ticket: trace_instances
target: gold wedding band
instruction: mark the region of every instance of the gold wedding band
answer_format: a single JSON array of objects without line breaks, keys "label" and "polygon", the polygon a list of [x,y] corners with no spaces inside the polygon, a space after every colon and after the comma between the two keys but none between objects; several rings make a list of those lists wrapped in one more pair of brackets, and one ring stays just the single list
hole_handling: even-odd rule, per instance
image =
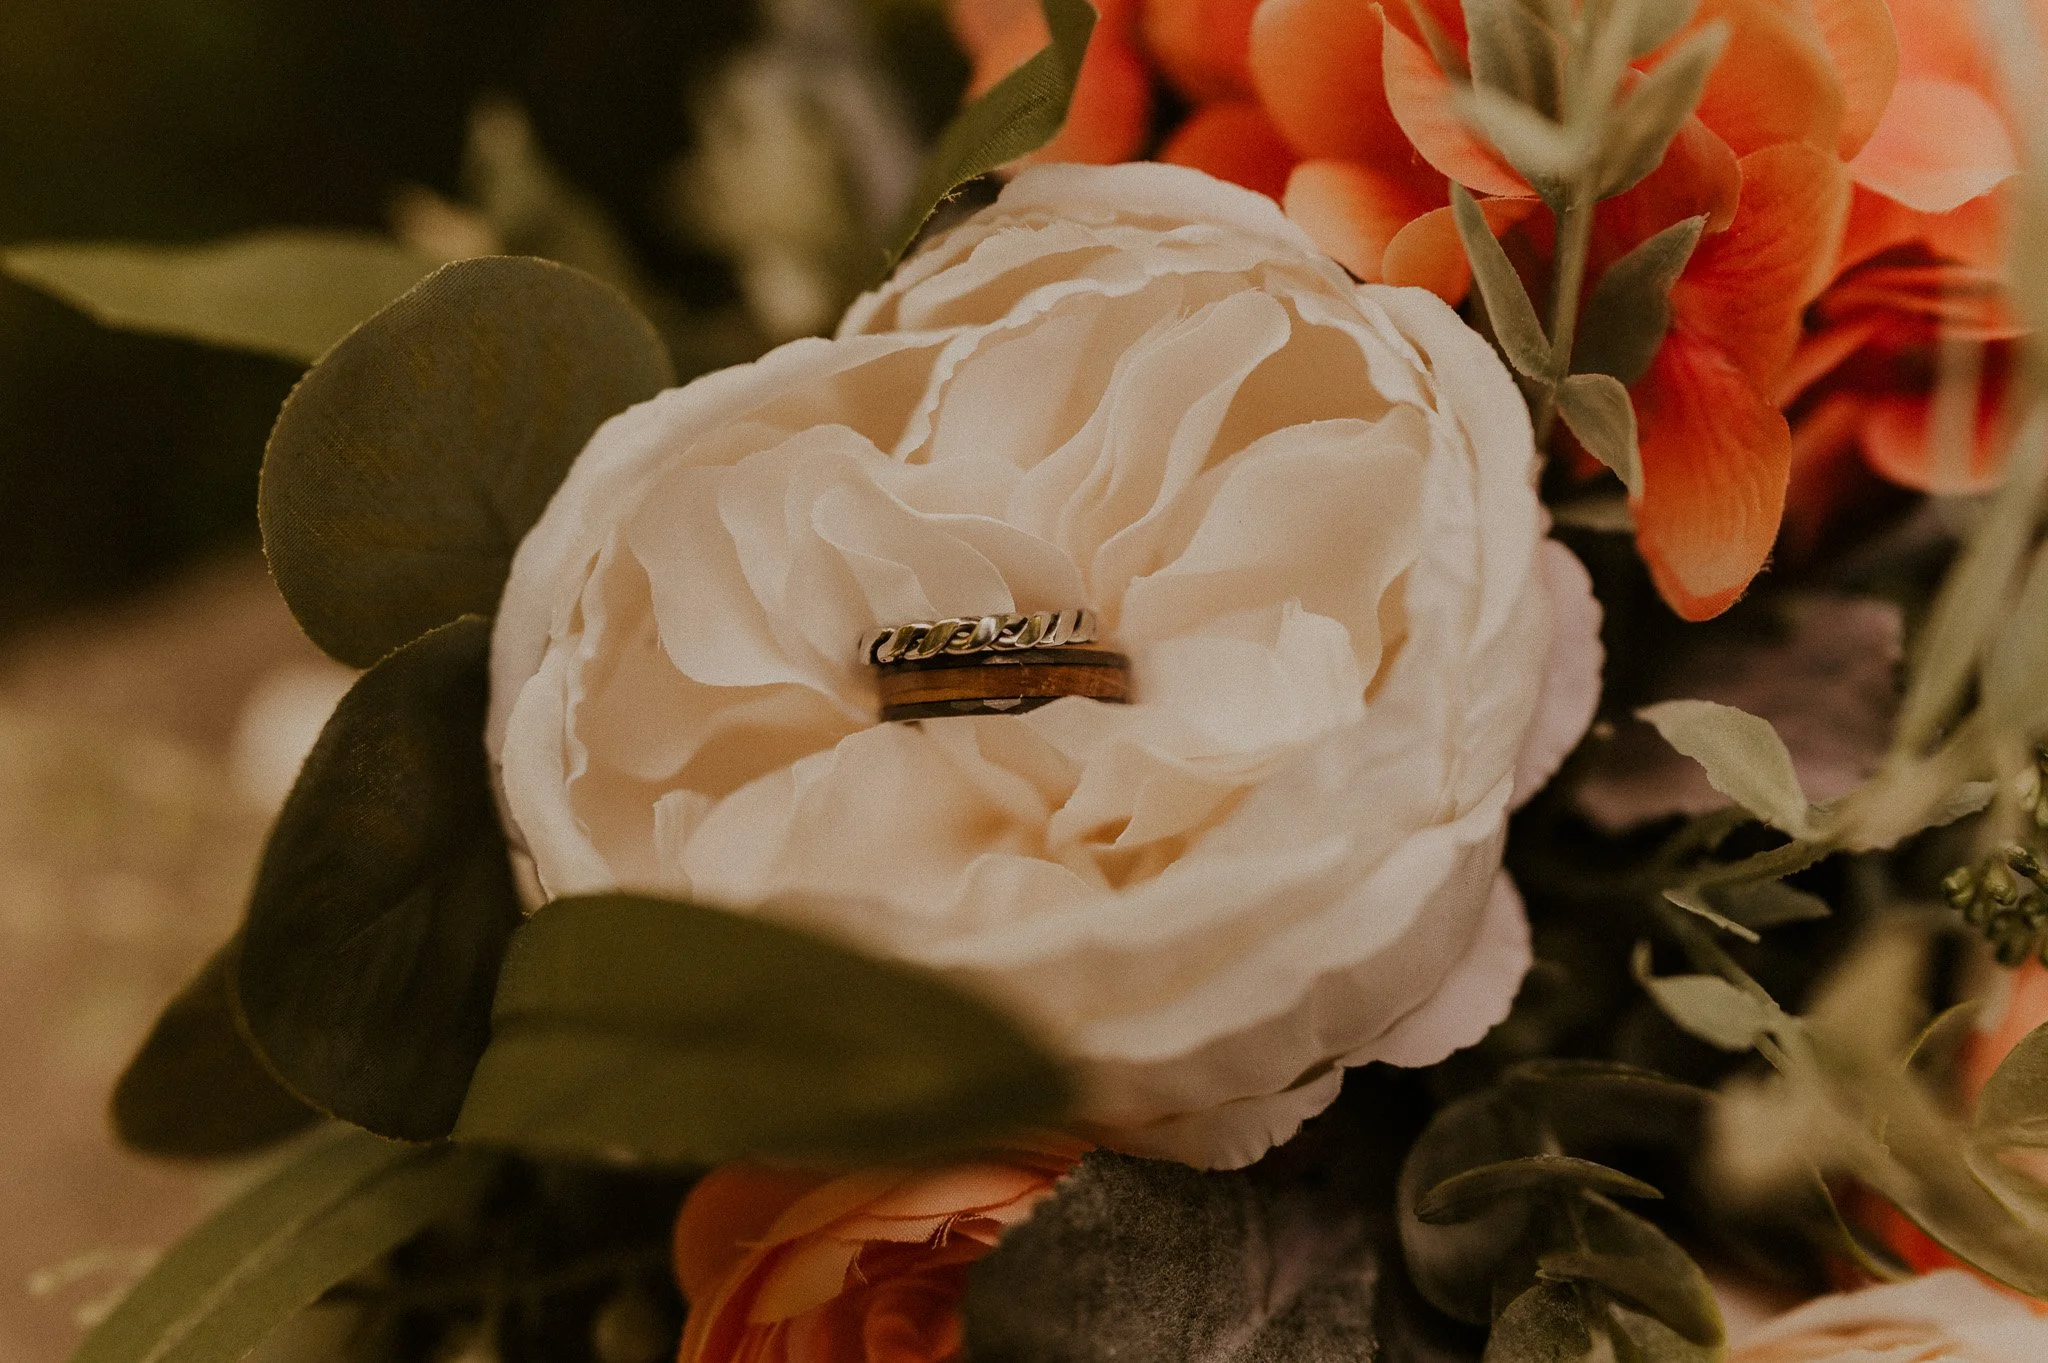
[{"label": "gold wedding band", "polygon": [[1023,713],[1072,695],[1120,705],[1129,701],[1129,662],[1121,653],[1079,646],[1096,640],[1094,613],[1079,609],[1026,615],[1012,614],[915,622],[874,631],[861,642],[861,656],[877,673],[881,721],[890,722],[961,716]]}]

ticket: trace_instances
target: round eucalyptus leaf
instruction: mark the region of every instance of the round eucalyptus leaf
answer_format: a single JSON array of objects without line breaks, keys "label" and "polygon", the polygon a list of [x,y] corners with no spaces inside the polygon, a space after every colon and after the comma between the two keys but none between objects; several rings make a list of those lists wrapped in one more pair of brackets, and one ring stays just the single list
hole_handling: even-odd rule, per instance
[{"label": "round eucalyptus leaf", "polygon": [[284,405],[266,448],[258,505],[265,548],[277,584],[308,636],[340,661],[366,668],[422,632],[465,614],[495,612],[512,555],[592,433],[604,420],[674,384],[668,353],[649,322],[616,290],[574,269],[529,257],[493,257],[446,265],[353,331],[310,369]]},{"label": "round eucalyptus leaf", "polygon": [[294,1092],[321,1110],[388,1137],[425,1141],[448,1134],[489,1033],[490,1006],[506,944],[522,915],[492,794],[483,742],[489,624],[469,615],[418,637],[358,679],[325,728],[274,828],[260,867],[234,977],[246,1030],[270,1066]]}]

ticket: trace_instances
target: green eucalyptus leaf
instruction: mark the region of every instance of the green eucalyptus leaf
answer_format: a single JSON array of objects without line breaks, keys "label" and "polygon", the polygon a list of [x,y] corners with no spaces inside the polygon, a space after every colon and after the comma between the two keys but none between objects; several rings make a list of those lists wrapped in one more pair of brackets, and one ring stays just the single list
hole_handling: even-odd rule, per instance
[{"label": "green eucalyptus leaf", "polygon": [[1827,902],[1818,896],[1774,880],[1715,884],[1702,892],[1708,902],[1735,923],[1752,930],[1761,930],[1801,922],[1814,921],[1831,916],[1832,911]]},{"label": "green eucalyptus leaf", "polygon": [[1580,1294],[1567,1283],[1537,1281],[1510,1301],[1489,1334],[1483,1363],[1589,1363],[1593,1360],[1613,1357],[1612,1350],[1597,1350],[1593,1332],[1586,1319]]},{"label": "green eucalyptus leaf", "polygon": [[1608,133],[1601,151],[1596,198],[1606,198],[1627,191],[1662,163],[1670,143],[1699,103],[1706,81],[1729,39],[1727,22],[1718,20],[1697,30],[1643,79],[1610,115]]},{"label": "green eucalyptus leaf", "polygon": [[747,1156],[855,1162],[902,1158],[1055,1122],[1070,1094],[1063,1070],[1025,1032],[994,1009],[925,971],[864,956],[815,936],[753,917],[655,898],[620,894],[558,900],[540,909],[515,935],[498,984],[490,1047],[477,1067],[456,1137],[572,1156],[613,1156],[676,1164],[714,1163]]},{"label": "green eucalyptus leaf", "polygon": [[1703,700],[1673,700],[1639,709],[1638,716],[1653,725],[1671,746],[1700,764],[1713,788],[1760,819],[1798,838],[1808,831],[1810,806],[1787,748],[1768,721],[1735,708]]},{"label": "green eucalyptus leaf", "polygon": [[1040,148],[1053,138],[1063,125],[1097,16],[1087,0],[1040,0],[1051,41],[955,117],[940,137],[911,196],[895,244],[883,267],[890,268],[908,250],[936,209],[967,182]]},{"label": "green eucalyptus leaf", "polygon": [[1653,1186],[1599,1163],[1564,1155],[1538,1154],[1486,1165],[1464,1171],[1435,1185],[1417,1201],[1413,1214],[1427,1225],[1448,1225],[1472,1219],[1497,1200],[1513,1194],[1564,1188],[1583,1188],[1620,1196],[1660,1198],[1663,1194]]},{"label": "green eucalyptus leaf", "polygon": [[1605,270],[1583,311],[1572,367],[1578,372],[1611,375],[1625,385],[1638,381],[1646,372],[1670,328],[1672,316],[1669,295],[1697,245],[1708,219],[1702,215],[1681,221],[1651,236]]},{"label": "green eucalyptus leaf", "polygon": [[413,287],[434,268],[434,262],[384,237],[360,232],[294,229],[253,233],[199,246],[159,246],[110,243],[38,243],[9,247],[0,253],[0,268],[15,278],[51,294],[113,328],[171,336],[310,364],[358,325]]},{"label": "green eucalyptus leaf", "polygon": [[1997,1143],[2036,1146],[2048,1144],[2042,1135],[2048,1132],[2048,1025],[2029,1031],[2002,1060],[1979,1094],[1973,1119],[1979,1139]]},{"label": "green eucalyptus leaf", "polygon": [[266,449],[259,502],[266,554],[279,587],[306,634],[338,660],[365,668],[423,632],[468,613],[495,611],[512,555],[598,424],[674,382],[667,350],[644,317],[613,289],[577,271],[533,258],[492,257],[449,264],[357,329],[307,373],[284,406]]},{"label": "green eucalyptus leaf", "polygon": [[2048,543],[2038,547],[2003,629],[1993,635],[1981,678],[1981,706],[1995,734],[2016,746],[2027,744],[2048,736]]},{"label": "green eucalyptus leaf", "polygon": [[1780,1025],[1780,1015],[1766,1004],[1719,976],[1695,975],[1660,977],[1650,974],[1648,944],[1638,943],[1633,967],[1638,980],[1667,1015],[1688,1033],[1719,1048],[1737,1052],[1749,1050]]},{"label": "green eucalyptus leaf", "polygon": [[979,1363],[1139,1363],[1345,1363],[1379,1356],[1374,1316],[1381,1271],[1378,1248],[1358,1224],[1296,1228],[1271,1193],[1247,1172],[1213,1173],[1101,1151],[1090,1154],[1026,1223],[1007,1231],[998,1247],[971,1270],[964,1312],[967,1353]]},{"label": "green eucalyptus leaf", "polygon": [[237,1028],[232,995],[232,959],[239,946],[239,936],[223,947],[166,1007],[115,1085],[110,1109],[114,1128],[122,1143],[145,1153],[175,1158],[208,1159],[243,1155],[270,1146],[314,1124],[319,1115],[284,1088],[266,1069]]},{"label": "green eucalyptus leaf", "polygon": [[1453,182],[1450,191],[1455,224],[1469,260],[1480,295],[1503,353],[1519,372],[1533,379],[1546,379],[1550,368],[1549,343],[1529,296],[1500,242],[1493,234],[1477,202],[1465,188]]},{"label": "green eucalyptus leaf", "polygon": [[357,1131],[325,1136],[280,1172],[246,1192],[173,1247],[80,1346],[70,1363],[227,1363],[243,1357],[280,1324],[424,1229],[481,1197],[497,1173],[494,1159],[446,1146],[423,1150],[392,1144]]},{"label": "green eucalyptus leaf", "polygon": [[1563,76],[1563,53],[1557,34],[1544,17],[1522,0],[1463,0],[1472,83],[1497,91],[1541,115],[1554,117],[1559,110],[1559,94]]},{"label": "green eucalyptus leaf", "polygon": [[1710,1346],[1722,1341],[1724,1329],[1718,1306],[1704,1274],[1686,1253],[1648,1222],[1625,1213],[1587,1218],[1586,1235],[1598,1248],[1562,1250],[1543,1256],[1539,1263],[1541,1276],[1555,1280],[1586,1283],[1658,1320],[1689,1341]]},{"label": "green eucalyptus leaf", "polygon": [[1620,478],[1632,500],[1642,496],[1643,480],[1636,417],[1628,391],[1620,381],[1604,373],[1571,374],[1556,388],[1557,410],[1580,444]]},{"label": "green eucalyptus leaf", "polygon": [[384,1135],[421,1141],[447,1135],[489,1034],[490,1007],[500,963],[520,911],[483,748],[489,625],[469,615],[422,636],[367,672],[343,698],[312,751],[270,837],[258,874],[235,975],[245,1027],[271,1067],[295,1092],[322,1110]]}]

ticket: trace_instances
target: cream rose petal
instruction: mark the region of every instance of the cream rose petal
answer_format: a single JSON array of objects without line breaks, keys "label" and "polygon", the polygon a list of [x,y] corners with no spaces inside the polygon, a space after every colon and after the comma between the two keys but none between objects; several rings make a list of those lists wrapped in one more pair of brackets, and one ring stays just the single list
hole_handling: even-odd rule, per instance
[{"label": "cream rose petal", "polygon": [[[1503,1017],[1530,959],[1521,905],[1498,868],[1509,806],[1551,773],[1590,717],[1598,682],[1597,616],[1582,569],[1546,538],[1527,416],[1513,382],[1483,341],[1428,293],[1355,285],[1265,199],[1179,167],[1035,168],[852,308],[836,340],[799,342],[636,407],[601,428],[517,556],[496,629],[490,735],[512,831],[552,894],[624,885],[772,916],[941,971],[1023,1013],[1080,1066],[1087,1122],[1117,1144],[1210,1166],[1248,1163],[1329,1102],[1348,1063],[1431,1064]],[[1132,666],[1134,704],[1068,698],[1024,714],[882,725],[856,644],[867,630],[916,618],[1090,607]]]}]

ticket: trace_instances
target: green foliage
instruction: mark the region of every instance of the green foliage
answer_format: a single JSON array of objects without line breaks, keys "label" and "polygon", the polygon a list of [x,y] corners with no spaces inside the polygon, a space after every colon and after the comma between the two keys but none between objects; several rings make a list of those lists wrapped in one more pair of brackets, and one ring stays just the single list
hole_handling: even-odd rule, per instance
[{"label": "green foliage", "polygon": [[1626,385],[1643,377],[1671,326],[1669,295],[1702,235],[1707,219],[1702,215],[1681,221],[1648,238],[1605,270],[1587,304],[1572,366],[1577,373],[1610,375]]},{"label": "green foliage", "polygon": [[1639,944],[1634,959],[1635,976],[1666,1014],[1689,1034],[1731,1053],[1748,1051],[1779,1027],[1783,1016],[1774,1006],[1716,975],[1697,974],[1659,978],[1650,973],[1648,944]]},{"label": "green foliage", "polygon": [[366,233],[298,229],[254,233],[200,246],[153,246],[101,243],[52,243],[15,246],[0,252],[0,270],[49,293],[113,328],[179,337],[310,364],[357,326],[412,288],[433,269],[433,262],[383,237]]},{"label": "green foliage", "polygon": [[1634,186],[1660,164],[1673,138],[1699,103],[1707,79],[1725,47],[1730,33],[1726,22],[1718,20],[1697,31],[1653,69],[1614,111],[1598,158],[1594,181],[1596,199],[1617,195]]},{"label": "green foliage", "polygon": [[[1629,36],[1628,49],[1631,60],[1648,55],[1678,32],[1697,12],[1699,0],[1639,0],[1630,7],[1633,12],[1633,28]],[[1594,0],[1611,7],[1617,0]]]},{"label": "green foliage", "polygon": [[1499,91],[1521,105],[1541,114],[1554,115],[1559,107],[1564,74],[1564,54],[1561,39],[1542,14],[1534,11],[1522,0],[1463,0],[1471,77],[1475,87]]},{"label": "green foliage", "polygon": [[1087,0],[1040,0],[1051,39],[1048,46],[1019,66],[953,119],[940,137],[911,196],[894,247],[883,264],[885,272],[909,249],[934,211],[965,183],[1044,146],[1062,127],[1097,16]]},{"label": "green foliage", "polygon": [[1499,346],[1515,369],[1530,379],[1547,380],[1550,368],[1549,343],[1526,290],[1501,244],[1494,236],[1478,204],[1467,190],[1454,183],[1450,188],[1454,220],[1473,269],[1474,279]]},{"label": "green foliage", "polygon": [[1023,1031],[988,1006],[918,969],[868,958],[808,934],[753,918],[683,903],[619,894],[559,900],[540,909],[515,935],[498,985],[490,1045],[476,1071],[455,1136],[559,1155],[699,1165],[747,1156],[849,1162],[901,1159],[1055,1122],[1070,1099],[1064,1072]]},{"label": "green foliage", "polygon": [[1028,1222],[1007,1232],[997,1249],[972,1270],[965,1311],[967,1353],[979,1363],[1177,1363],[1194,1358],[1226,1363],[1344,1363],[1379,1356],[1374,1303],[1384,1267],[1360,1220],[1315,1234],[1292,1234],[1288,1206],[1247,1172],[1213,1173],[1101,1151],[1090,1154]]},{"label": "green foliage", "polygon": [[1627,390],[1619,380],[1602,373],[1569,375],[1556,389],[1557,410],[1579,443],[1620,478],[1632,499],[1642,496],[1642,472],[1636,418]]},{"label": "green foliage", "polygon": [[489,1010],[502,955],[520,913],[482,746],[490,627],[471,615],[423,635],[368,671],[339,705],[309,757],[273,831],[257,877],[237,967],[236,986],[247,1030],[272,1068],[296,1093],[322,1110],[387,1136],[419,1140],[447,1135],[489,1033]]},{"label": "green foliage", "polygon": [[1657,1190],[1617,1170],[1569,1154],[1570,1147],[1592,1141],[1680,1138],[1698,1122],[1700,1092],[1644,1071],[1590,1062],[1538,1062],[1511,1069],[1498,1083],[1442,1107],[1409,1152],[1399,1180],[1400,1236],[1411,1277],[1429,1302],[1456,1319],[1493,1326],[1488,1360],[1597,1357],[1603,1341],[1625,1338],[1653,1359],[1717,1358],[1722,1335],[1718,1310],[1701,1270],[1660,1230],[1616,1205],[1611,1195],[1654,1196]]},{"label": "green foliage", "polygon": [[1796,837],[1808,832],[1811,808],[1786,747],[1769,722],[1730,706],[1702,700],[1675,700],[1649,706],[1637,712],[1677,750],[1700,764],[1713,788],[1764,821]]},{"label": "green foliage", "polygon": [[118,1138],[134,1149],[166,1157],[204,1159],[234,1156],[265,1148],[310,1126],[319,1115],[278,1084],[237,1030],[232,987],[233,958],[240,945],[239,935],[220,950],[165,1009],[116,1084],[110,1111]]},{"label": "green foliage", "polygon": [[483,258],[446,266],[352,333],[305,376],[280,414],[266,451],[259,510],[271,571],[303,629],[329,654],[354,666],[367,667],[421,633],[465,614],[494,612],[513,552],[594,430],[602,421],[674,382],[667,351],[645,319],[610,287],[566,267],[526,258]]},{"label": "green foliage", "polygon": [[289,1166],[248,1191],[171,1249],[151,1272],[81,1344],[71,1363],[232,1363],[260,1343],[275,1327],[422,1230],[482,1196],[497,1171],[496,1159],[446,1146],[421,1151],[352,1132],[324,1136]]},{"label": "green foliage", "polygon": [[2005,628],[1993,635],[1982,671],[1980,703],[1995,733],[2011,743],[2026,744],[2048,736],[2048,544],[2034,552],[2033,561],[2014,599]]}]

